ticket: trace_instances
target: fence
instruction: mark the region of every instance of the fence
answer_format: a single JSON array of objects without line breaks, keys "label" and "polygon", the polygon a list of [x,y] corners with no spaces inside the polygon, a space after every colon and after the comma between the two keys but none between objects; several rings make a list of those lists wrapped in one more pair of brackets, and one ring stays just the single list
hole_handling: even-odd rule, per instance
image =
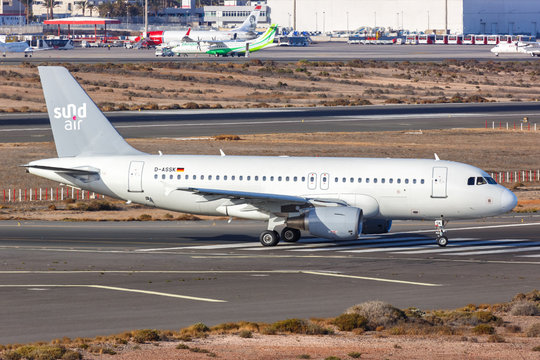
[{"label": "fence", "polygon": [[[514,120],[513,125],[511,123],[507,122],[504,123],[501,121],[498,122],[492,121],[491,126],[492,129],[501,129],[512,130],[529,131],[537,131],[537,125],[536,123],[532,124],[529,122],[521,121],[517,123]],[[488,129],[488,122],[486,119],[485,124],[485,128]]]},{"label": "fence", "polygon": [[51,201],[62,201],[67,199],[80,200],[85,200],[104,199],[104,196],[93,192],[72,188],[31,188],[29,189],[3,189],[3,202],[8,202]]},{"label": "fence", "polygon": [[540,181],[540,170],[520,170],[518,171],[509,171],[495,172],[491,172],[491,176],[499,183],[507,183],[530,182],[536,182]]}]

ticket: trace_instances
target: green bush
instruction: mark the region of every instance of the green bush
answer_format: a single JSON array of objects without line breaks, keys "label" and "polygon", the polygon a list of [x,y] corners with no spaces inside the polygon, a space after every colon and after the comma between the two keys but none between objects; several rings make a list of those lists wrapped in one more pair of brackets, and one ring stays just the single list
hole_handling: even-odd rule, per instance
[{"label": "green bush", "polygon": [[268,335],[272,335],[278,333],[278,332],[285,333],[303,334],[310,335],[324,335],[332,333],[332,331],[315,324],[302,319],[296,319],[294,318],[276,322],[272,324],[268,327],[264,329],[263,333]]},{"label": "green bush", "polygon": [[366,330],[367,325],[368,323],[367,319],[363,316],[356,313],[345,313],[340,315],[334,319],[333,323],[339,330],[344,331],[351,331],[360,328]]},{"label": "green bush", "polygon": [[361,357],[361,353],[359,352],[352,352],[348,353],[348,356],[352,358],[357,359]]}]

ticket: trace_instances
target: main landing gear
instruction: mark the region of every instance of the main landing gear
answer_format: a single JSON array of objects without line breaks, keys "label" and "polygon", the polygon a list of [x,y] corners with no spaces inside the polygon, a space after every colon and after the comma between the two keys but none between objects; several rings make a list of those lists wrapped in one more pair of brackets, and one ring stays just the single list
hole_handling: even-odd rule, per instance
[{"label": "main landing gear", "polygon": [[262,232],[259,238],[262,245],[267,247],[276,246],[282,238],[286,242],[296,242],[300,239],[301,235],[301,231],[297,229],[288,227],[283,228],[280,235],[275,229],[280,225],[285,225],[285,220],[281,218],[273,218],[269,220],[268,230]]},{"label": "main landing gear", "polygon": [[441,220],[435,220],[436,234],[437,236],[436,241],[437,239],[437,244],[441,247],[445,247],[448,243],[448,238],[446,235],[446,231],[444,228],[445,224],[446,226],[447,221],[443,219],[439,219]]}]

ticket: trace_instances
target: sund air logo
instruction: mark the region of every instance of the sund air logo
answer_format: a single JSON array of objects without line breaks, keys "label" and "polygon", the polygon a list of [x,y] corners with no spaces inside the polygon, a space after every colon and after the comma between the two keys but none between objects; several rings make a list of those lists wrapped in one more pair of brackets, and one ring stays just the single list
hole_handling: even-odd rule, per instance
[{"label": "sund air logo", "polygon": [[63,107],[55,107],[53,111],[55,119],[65,119],[64,128],[67,131],[75,131],[81,129],[81,125],[83,121],[87,116],[87,104],[83,102],[82,106],[78,107],[74,104],[69,104]]}]

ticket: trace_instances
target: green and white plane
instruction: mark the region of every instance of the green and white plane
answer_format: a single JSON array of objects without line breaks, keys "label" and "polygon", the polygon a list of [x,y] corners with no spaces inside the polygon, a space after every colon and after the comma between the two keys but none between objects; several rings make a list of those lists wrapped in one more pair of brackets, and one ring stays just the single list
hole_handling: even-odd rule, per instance
[{"label": "green and white plane", "polygon": [[255,39],[244,41],[227,41],[211,43],[206,53],[211,55],[220,56],[240,56],[245,55],[246,52],[254,52],[269,47],[274,46],[274,39],[277,29],[277,24],[272,24],[265,33]]}]

